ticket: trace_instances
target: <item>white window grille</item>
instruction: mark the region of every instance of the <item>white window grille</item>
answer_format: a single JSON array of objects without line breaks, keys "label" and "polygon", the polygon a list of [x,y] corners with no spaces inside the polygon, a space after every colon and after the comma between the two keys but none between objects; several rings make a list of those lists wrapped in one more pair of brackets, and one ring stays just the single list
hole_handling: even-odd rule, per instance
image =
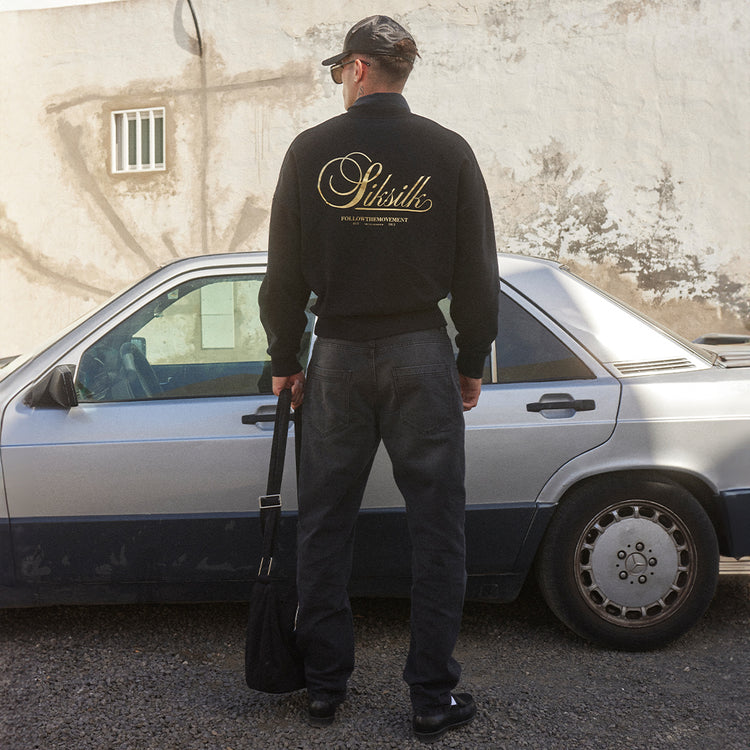
[{"label": "white window grille", "polygon": [[113,172],[118,173],[134,171],[156,171],[165,169],[165,131],[164,127],[165,111],[163,107],[112,112],[112,149],[113,155],[112,166]]}]

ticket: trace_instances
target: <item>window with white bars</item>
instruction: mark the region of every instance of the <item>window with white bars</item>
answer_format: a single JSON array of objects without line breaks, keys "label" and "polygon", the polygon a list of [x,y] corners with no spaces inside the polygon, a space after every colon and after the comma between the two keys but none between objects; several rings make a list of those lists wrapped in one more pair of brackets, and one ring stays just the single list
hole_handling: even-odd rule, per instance
[{"label": "window with white bars", "polygon": [[139,172],[165,170],[165,131],[164,127],[165,111],[163,107],[112,112],[112,170],[116,173],[139,171]]}]

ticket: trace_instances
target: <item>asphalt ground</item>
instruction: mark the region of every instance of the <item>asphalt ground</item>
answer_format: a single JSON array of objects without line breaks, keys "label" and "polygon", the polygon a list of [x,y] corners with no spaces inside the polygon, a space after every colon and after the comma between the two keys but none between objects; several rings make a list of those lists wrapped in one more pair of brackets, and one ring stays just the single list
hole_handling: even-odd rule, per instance
[{"label": "asphalt ground", "polygon": [[[408,603],[400,600],[354,600],[358,660],[348,698],[333,726],[318,730],[305,724],[305,692],[275,697],[252,692],[244,685],[243,658],[246,606],[234,604],[79,607],[0,611],[0,749],[5,750],[193,750],[401,748],[425,747],[411,737],[407,690],[400,677],[408,642]],[[666,649],[642,654],[602,650],[578,639],[557,622],[531,586],[512,604],[467,604],[457,655],[465,668],[460,689],[473,693],[480,709],[473,725],[450,732],[434,747],[503,750],[507,748],[627,750],[674,748],[682,750],[748,750],[750,746],[750,575],[723,575],[710,610],[693,630]]]}]

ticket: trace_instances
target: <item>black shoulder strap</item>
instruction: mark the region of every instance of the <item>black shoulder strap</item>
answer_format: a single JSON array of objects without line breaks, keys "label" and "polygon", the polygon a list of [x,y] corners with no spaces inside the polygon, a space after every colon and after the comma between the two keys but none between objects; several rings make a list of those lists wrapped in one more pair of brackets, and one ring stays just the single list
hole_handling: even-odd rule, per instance
[{"label": "black shoulder strap", "polygon": [[291,394],[290,389],[285,389],[279,396],[277,405],[268,476],[266,495],[259,497],[261,530],[263,534],[262,555],[259,570],[259,575],[268,575],[271,569],[278,525],[282,506],[280,493],[282,481],[290,416]]}]

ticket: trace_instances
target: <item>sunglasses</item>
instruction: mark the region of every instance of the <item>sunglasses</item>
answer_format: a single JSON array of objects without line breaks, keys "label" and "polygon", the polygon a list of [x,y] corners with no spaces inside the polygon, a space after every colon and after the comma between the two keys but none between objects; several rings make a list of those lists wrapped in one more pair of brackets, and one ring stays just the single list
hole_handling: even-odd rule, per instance
[{"label": "sunglasses", "polygon": [[[343,76],[343,68],[348,65],[355,62],[358,58],[354,59],[344,63],[339,63],[332,66],[331,65],[330,72],[332,80],[337,84],[342,84]],[[361,64],[369,67],[371,63],[360,59]]]}]

